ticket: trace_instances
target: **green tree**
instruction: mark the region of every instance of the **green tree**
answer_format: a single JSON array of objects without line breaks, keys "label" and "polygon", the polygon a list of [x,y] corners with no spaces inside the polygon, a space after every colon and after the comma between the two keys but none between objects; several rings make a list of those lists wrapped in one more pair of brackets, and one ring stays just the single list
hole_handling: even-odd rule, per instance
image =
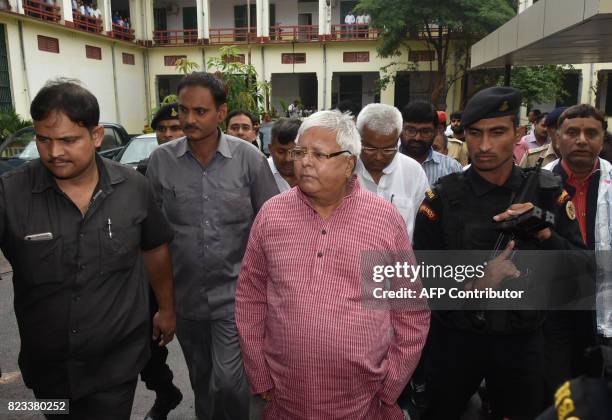
[{"label": "green tree", "polygon": [[28,127],[32,125],[31,121],[23,119],[19,114],[17,114],[14,108],[10,107],[11,108],[0,110],[0,143],[6,140],[9,136],[11,134],[22,128]]},{"label": "green tree", "polygon": [[[447,93],[456,81],[461,79],[469,67],[469,49],[474,43],[515,15],[516,11],[515,1],[510,0],[361,0],[356,10],[367,13],[372,17],[372,25],[380,31],[378,52],[381,57],[400,57],[403,51],[412,47],[410,40],[419,39],[435,52],[436,60],[435,68],[431,65],[436,74],[431,91],[431,102],[437,105],[445,104]],[[383,70],[383,81],[392,79],[397,70],[414,68],[414,64],[401,60]],[[452,75],[446,70],[454,67]]]},{"label": "green tree", "polygon": [[257,72],[253,65],[241,63],[239,59],[239,49],[235,46],[225,46],[220,48],[220,56],[216,57],[212,57],[207,60],[207,70],[214,71],[217,76],[223,80],[226,85],[227,91],[227,104],[229,110],[243,110],[248,111],[259,117],[266,111],[266,99],[269,97],[271,88],[270,83],[257,81]]},{"label": "green tree", "polygon": [[[546,65],[527,67],[521,66],[512,68],[510,84],[521,91],[523,95],[523,103],[527,108],[531,108],[534,104],[543,103],[552,103],[564,98],[569,94],[565,90],[564,86],[565,74],[574,70],[572,66]],[[488,69],[471,72],[471,76],[474,81],[474,91],[491,86],[500,86],[504,84],[504,70],[500,69]]]}]

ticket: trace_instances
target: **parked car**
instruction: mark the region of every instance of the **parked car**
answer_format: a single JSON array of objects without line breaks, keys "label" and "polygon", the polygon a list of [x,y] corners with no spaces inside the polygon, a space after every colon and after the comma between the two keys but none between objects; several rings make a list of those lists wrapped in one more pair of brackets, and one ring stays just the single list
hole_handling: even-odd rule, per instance
[{"label": "parked car", "polygon": [[[0,145],[0,174],[20,166],[29,161],[39,158],[39,156],[34,137],[35,135],[33,127],[27,127],[13,133],[9,138]],[[97,150],[100,155],[108,158],[112,158],[123,149],[130,139],[130,135],[127,132],[121,125],[113,123],[100,123],[104,126],[105,132],[101,147]]]},{"label": "parked car", "polygon": [[157,139],[155,133],[150,133],[135,137],[129,142],[127,146],[116,155],[113,159],[136,169],[139,162],[145,159],[149,158],[150,154],[158,147]]}]

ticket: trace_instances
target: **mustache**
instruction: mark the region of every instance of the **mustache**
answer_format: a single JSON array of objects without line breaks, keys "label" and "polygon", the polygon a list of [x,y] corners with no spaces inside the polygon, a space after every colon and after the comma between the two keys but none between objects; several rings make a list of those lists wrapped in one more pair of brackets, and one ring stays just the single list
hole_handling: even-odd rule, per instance
[{"label": "mustache", "polygon": [[183,126],[183,130],[193,129],[197,129],[197,126],[190,124],[186,124]]}]

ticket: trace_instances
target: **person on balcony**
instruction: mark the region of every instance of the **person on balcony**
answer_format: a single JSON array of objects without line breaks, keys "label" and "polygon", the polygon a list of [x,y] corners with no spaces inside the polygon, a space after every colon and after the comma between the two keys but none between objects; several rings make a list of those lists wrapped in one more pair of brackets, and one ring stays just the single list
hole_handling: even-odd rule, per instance
[{"label": "person on balcony", "polygon": [[101,20],[102,18],[102,14],[97,4],[98,3],[94,3],[92,9],[93,9],[93,13],[92,17],[93,17],[98,20]]},{"label": "person on balcony", "polygon": [[78,13],[83,16],[86,16],[86,11],[84,3],[81,1],[80,3],[79,1]]},{"label": "person on balcony", "polygon": [[365,33],[363,30],[365,22],[365,15],[363,14],[359,14],[356,18],[356,27],[357,37],[361,38],[364,37]]},{"label": "person on balcony", "polygon": [[356,19],[352,11],[349,11],[345,18],[344,22],[346,26],[345,29],[346,30],[345,34],[346,37],[351,38],[353,34],[353,27],[356,23]]},{"label": "person on balcony", "polygon": [[77,1],[76,0],[72,0],[71,5],[72,3],[72,8],[73,12],[76,11],[77,11],[78,7]]}]

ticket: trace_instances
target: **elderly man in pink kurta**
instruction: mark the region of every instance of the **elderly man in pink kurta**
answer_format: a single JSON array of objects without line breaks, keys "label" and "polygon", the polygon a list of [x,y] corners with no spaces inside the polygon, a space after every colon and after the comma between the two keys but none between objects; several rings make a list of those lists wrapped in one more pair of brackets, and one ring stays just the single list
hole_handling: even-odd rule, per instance
[{"label": "elderly man in pink kurta", "polygon": [[240,273],[236,294],[236,319],[247,374],[254,394],[266,400],[264,419],[294,420],[303,419],[321,420],[346,419],[388,420],[403,419],[403,415],[396,401],[417,364],[428,332],[430,312],[422,307],[408,310],[365,308],[362,301],[361,267],[362,253],[369,251],[400,251],[412,253],[404,221],[392,204],[361,188],[353,172],[361,147],[360,138],[351,117],[336,111],[321,111],[306,119],[298,132],[297,147],[291,151],[298,183],[296,187],[270,200],[263,206],[254,222]]}]

